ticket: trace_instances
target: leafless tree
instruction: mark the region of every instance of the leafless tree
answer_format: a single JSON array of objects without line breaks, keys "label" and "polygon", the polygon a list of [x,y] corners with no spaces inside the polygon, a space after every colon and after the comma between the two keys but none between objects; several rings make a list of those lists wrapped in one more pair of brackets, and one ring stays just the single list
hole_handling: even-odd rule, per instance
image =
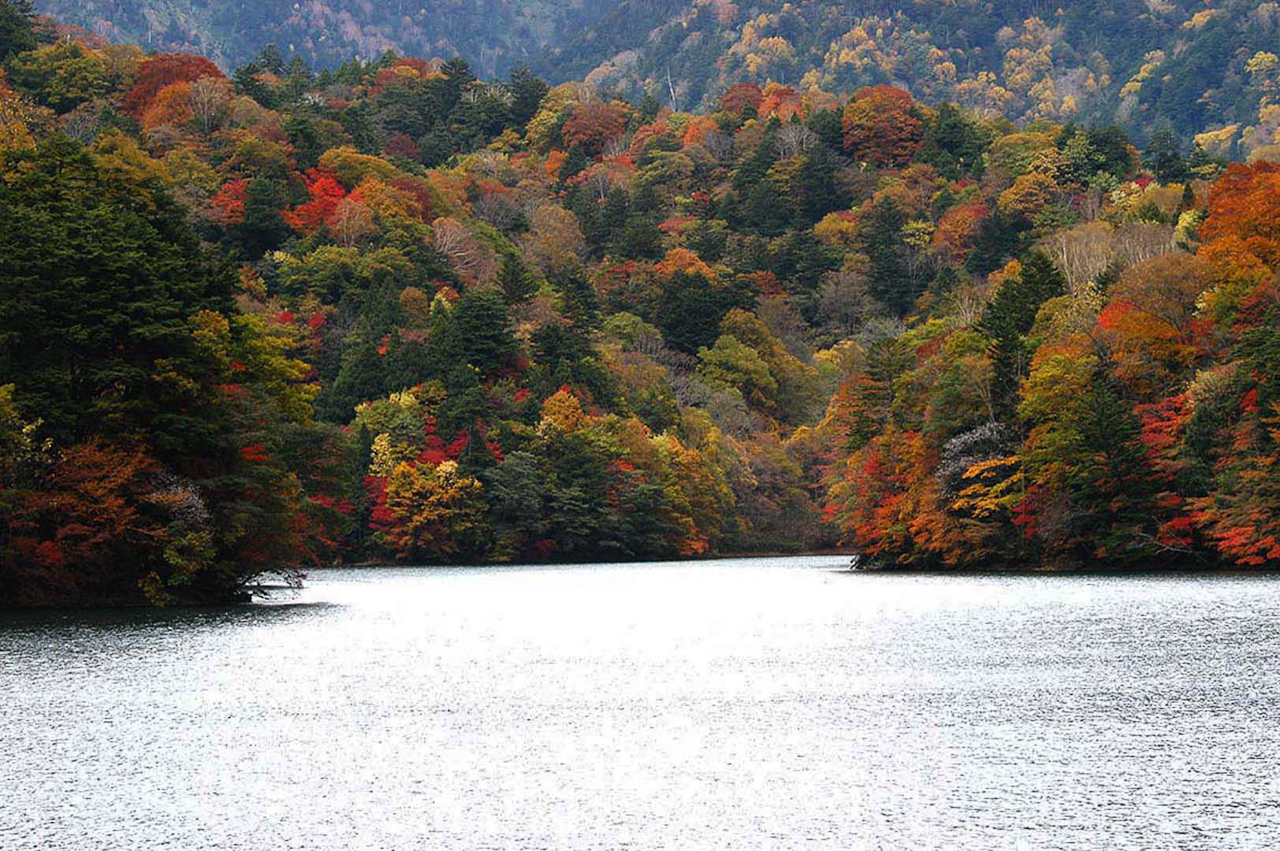
[{"label": "leafless tree", "polygon": [[482,195],[472,203],[472,214],[504,233],[511,233],[525,217],[517,205],[504,195],[497,192],[490,192]]},{"label": "leafless tree", "polygon": [[712,131],[703,136],[702,147],[718,161],[724,163],[734,150],[734,141],[731,135],[718,131]]},{"label": "leafless tree", "polygon": [[199,79],[190,84],[190,105],[201,132],[207,134],[217,128],[231,98],[232,93],[230,83],[225,79],[208,76]]},{"label": "leafless tree", "polygon": [[95,137],[101,128],[101,114],[104,104],[100,101],[91,101],[80,105],[62,117],[59,122],[63,133],[80,142],[87,144]]},{"label": "leafless tree", "polygon": [[328,226],[341,245],[346,248],[354,247],[360,240],[374,232],[373,214],[366,205],[346,197],[338,205],[328,222]]},{"label": "leafless tree", "polygon": [[790,158],[807,152],[815,147],[820,139],[807,127],[801,124],[787,124],[778,132],[777,141],[779,156],[784,159]]},{"label": "leafless tree", "polygon": [[1095,221],[1055,233],[1042,241],[1040,247],[1050,255],[1067,279],[1069,290],[1073,294],[1094,279],[1112,263],[1115,258],[1113,227],[1105,222]]},{"label": "leafless tree", "polygon": [[1153,222],[1132,222],[1123,225],[1117,229],[1115,236],[1115,250],[1117,258],[1127,266],[1134,265],[1176,251],[1173,226]]},{"label": "leafless tree", "polygon": [[603,149],[603,157],[607,159],[620,156],[628,151],[630,143],[630,136],[623,134],[611,138],[605,142]]},{"label": "leafless tree", "polygon": [[841,338],[854,335],[873,319],[886,314],[883,305],[871,294],[869,278],[861,270],[846,268],[826,274],[820,284],[819,295],[820,315],[826,328]]}]

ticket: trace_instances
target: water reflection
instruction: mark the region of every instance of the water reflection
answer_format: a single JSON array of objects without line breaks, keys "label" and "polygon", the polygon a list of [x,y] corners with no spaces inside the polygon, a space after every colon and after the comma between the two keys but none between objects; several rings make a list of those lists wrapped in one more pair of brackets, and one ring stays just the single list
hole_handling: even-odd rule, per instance
[{"label": "water reflection", "polygon": [[99,633],[109,636],[129,634],[136,635],[154,631],[216,632],[239,627],[281,624],[300,618],[319,617],[339,604],[321,601],[304,601],[296,598],[300,592],[293,592],[294,599],[277,598],[248,605],[160,609],[143,607],[122,609],[84,609],[65,611],[0,611],[0,649],[23,634],[56,646],[58,638]]},{"label": "water reflection", "polygon": [[1280,773],[1277,769],[1280,631],[1272,578],[1251,576],[849,575],[841,558],[527,569],[365,570],[318,573],[296,600],[228,609],[0,615],[0,847],[7,849],[512,848],[1263,848],[1280,832]]}]

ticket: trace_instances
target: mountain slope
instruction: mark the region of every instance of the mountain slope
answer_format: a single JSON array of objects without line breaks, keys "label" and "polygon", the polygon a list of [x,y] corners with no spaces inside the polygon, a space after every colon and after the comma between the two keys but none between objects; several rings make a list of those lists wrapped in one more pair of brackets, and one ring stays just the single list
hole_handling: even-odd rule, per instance
[{"label": "mountain slope", "polygon": [[710,106],[733,82],[770,80],[833,91],[886,82],[901,86],[927,100],[952,100],[983,113],[1025,122],[1037,119],[1120,122],[1149,129],[1165,119],[1186,135],[1237,123],[1239,131],[1259,121],[1259,107],[1277,87],[1273,52],[1280,37],[1280,6],[1273,2],[1204,3],[1199,0],[1083,0],[1056,7],[1034,0],[993,3],[965,0],[936,3],[889,3],[877,0],[844,3],[768,0],[747,5],[718,0],[675,3],[627,1],[562,45],[552,45],[536,68],[547,74],[587,78],[632,97],[645,89],[674,95],[685,107]]},{"label": "mountain slope", "polygon": [[1056,7],[1038,0],[991,3],[973,0],[921,3],[758,0],[750,5],[726,0],[617,0],[593,4],[578,0],[426,0],[380,3],[363,0],[252,3],[166,0],[42,0],[40,10],[116,40],[132,40],[157,50],[188,50],[207,55],[227,67],[249,61],[269,40],[315,64],[334,65],[355,56],[370,59],[390,48],[403,55],[463,56],[484,76],[501,75],[522,60],[552,82],[582,79],[634,101],[649,92],[681,108],[711,107],[731,84],[746,80],[845,91],[880,83],[896,84],[929,101],[951,100],[989,117],[1003,116],[1015,121],[1121,122],[1142,137],[1164,120],[1186,136],[1211,132],[1202,141],[1216,153],[1233,156],[1274,141],[1280,109],[1270,105],[1280,79],[1274,54],[1280,35],[1280,3],[1243,0],[1081,0]]},{"label": "mountain slope", "polygon": [[544,45],[565,40],[570,30],[599,15],[602,7],[577,0],[431,0],[376,2],[369,0],[266,0],[262,2],[228,0],[40,0],[38,10],[60,20],[75,23],[112,40],[137,43],[159,50],[184,50],[208,56],[227,68],[250,61],[269,42],[276,42],[287,55],[292,51],[313,64],[334,65],[358,56],[369,60],[389,49],[403,55],[463,55],[486,75],[502,74],[514,64],[537,53]]}]

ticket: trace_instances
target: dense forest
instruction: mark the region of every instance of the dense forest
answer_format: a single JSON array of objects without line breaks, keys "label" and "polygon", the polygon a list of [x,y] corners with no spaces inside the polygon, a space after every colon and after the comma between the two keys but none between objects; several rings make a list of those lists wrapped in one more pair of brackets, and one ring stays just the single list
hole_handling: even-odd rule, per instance
[{"label": "dense forest", "polygon": [[250,62],[270,40],[319,69],[357,58],[372,62],[388,49],[401,55],[464,56],[481,77],[503,76],[522,60],[551,84],[579,80],[633,102],[660,90],[674,110],[714,111],[722,94],[735,82],[777,82],[836,93],[884,83],[905,89],[925,103],[954,102],[987,119],[1003,116],[1019,123],[1038,119],[1089,124],[1119,122],[1141,145],[1162,120],[1215,154],[1241,158],[1269,141],[1280,124],[1280,108],[1272,101],[1280,73],[1273,56],[1280,41],[1280,4],[1255,0],[1076,0],[1056,6],[1035,0],[917,2],[796,0],[602,0],[425,0],[376,4],[351,0],[247,2],[233,0],[39,0],[39,10],[117,42],[142,44],[146,50],[191,52],[209,57],[225,70]]},{"label": "dense forest", "polygon": [[1280,177],[1274,135],[1233,164],[1164,122],[1147,129],[1140,151],[1117,123],[1006,117],[884,84],[845,89],[738,80],[700,111],[679,111],[656,87],[629,101],[598,81],[549,85],[522,65],[499,81],[479,80],[466,60],[383,56],[318,70],[272,46],[230,75],[199,55],[148,52],[35,17],[29,2],[0,1],[0,604],[217,601],[250,593],[263,575],[349,561],[449,562],[629,559],[849,547],[870,562],[892,567],[1274,566],[1280,563]]}]

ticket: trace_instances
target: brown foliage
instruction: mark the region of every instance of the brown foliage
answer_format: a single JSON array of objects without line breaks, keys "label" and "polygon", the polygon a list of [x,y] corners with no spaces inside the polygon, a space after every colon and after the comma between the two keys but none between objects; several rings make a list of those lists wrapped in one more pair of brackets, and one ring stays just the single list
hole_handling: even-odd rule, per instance
[{"label": "brown foliage", "polygon": [[893,86],[879,85],[859,90],[846,108],[843,117],[844,147],[856,159],[879,166],[901,166],[910,161],[922,143],[924,124],[909,93]]},{"label": "brown foliage", "polygon": [[181,82],[193,82],[205,77],[224,78],[223,73],[208,59],[187,54],[163,54],[145,60],[139,65],[137,82],[125,97],[123,105],[126,111],[140,121],[158,93],[168,85]]},{"label": "brown foliage", "polygon": [[11,518],[11,565],[25,598],[18,602],[37,603],[44,599],[74,599],[93,595],[99,588],[124,587],[131,583],[115,581],[122,574],[137,574],[130,579],[140,579],[147,571],[143,568],[165,543],[167,518],[162,498],[156,494],[155,482],[162,469],[142,448],[113,446],[95,438],[65,450],[37,487],[30,490]]},{"label": "brown foliage", "polygon": [[562,129],[562,137],[568,146],[578,146],[589,156],[593,157],[603,153],[606,143],[622,134],[626,127],[627,119],[626,114],[620,106],[597,101],[580,105],[576,107]]},{"label": "brown foliage", "polygon": [[742,82],[731,86],[721,98],[719,105],[721,111],[736,114],[740,113],[744,107],[749,106],[757,109],[763,97],[762,91],[757,84],[750,82]]}]

